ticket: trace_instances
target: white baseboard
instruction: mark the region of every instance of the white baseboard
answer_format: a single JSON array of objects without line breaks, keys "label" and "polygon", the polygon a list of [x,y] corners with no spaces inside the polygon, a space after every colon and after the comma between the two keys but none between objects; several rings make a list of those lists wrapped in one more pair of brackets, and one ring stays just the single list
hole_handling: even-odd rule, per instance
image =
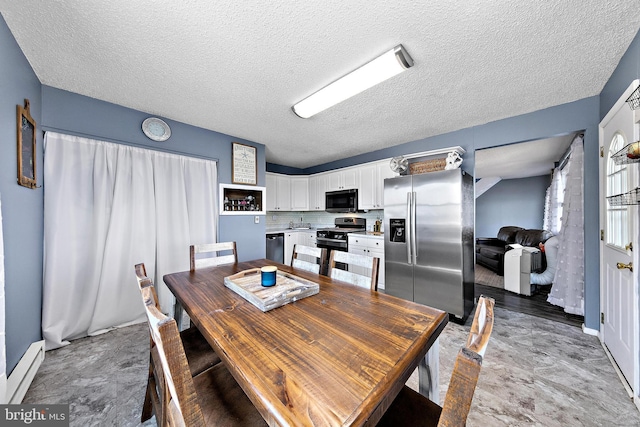
[{"label": "white baseboard", "polygon": [[6,381],[6,391],[2,403],[15,404],[20,404],[26,393],[41,364],[45,357],[45,340],[32,343],[11,373]]},{"label": "white baseboard", "polygon": [[588,328],[583,324],[582,325],[582,330],[584,334],[595,336],[599,336],[599,330]]},{"label": "white baseboard", "polygon": [[5,373],[4,373],[0,375],[0,403],[4,404],[8,401],[6,399],[7,385],[7,378]]}]

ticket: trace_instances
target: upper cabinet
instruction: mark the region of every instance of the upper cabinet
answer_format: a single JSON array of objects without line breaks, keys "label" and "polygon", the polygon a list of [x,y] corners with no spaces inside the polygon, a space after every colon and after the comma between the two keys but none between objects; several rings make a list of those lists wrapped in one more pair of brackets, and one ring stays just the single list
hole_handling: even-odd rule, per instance
[{"label": "upper cabinet", "polygon": [[377,166],[374,164],[367,164],[359,168],[359,177],[360,185],[358,195],[358,208],[363,210],[366,209],[376,209],[377,203],[377,194],[379,186],[376,181],[377,171]]},{"label": "upper cabinet", "polygon": [[327,186],[326,191],[333,191],[345,189],[353,189],[359,187],[359,176],[357,167],[341,169],[326,174],[327,180]]},{"label": "upper cabinet", "polygon": [[390,167],[390,163],[389,160],[384,160],[376,163],[377,174],[376,181],[378,183],[378,187],[376,191],[376,195],[377,205],[380,209],[384,208],[384,179],[391,178],[399,176],[398,172],[393,172]]},{"label": "upper cabinet", "polygon": [[325,211],[325,193],[327,190],[327,174],[317,174],[309,177],[309,210],[314,211]]},{"label": "upper cabinet", "polygon": [[266,210],[271,211],[325,211],[325,192],[332,191],[358,189],[358,209],[365,210],[384,209],[384,179],[397,176],[389,167],[389,159],[378,161],[361,165],[307,176],[266,173]]},{"label": "upper cabinet", "polygon": [[291,200],[290,209],[293,211],[305,211],[309,210],[309,176],[291,176],[291,194],[290,198]]},{"label": "upper cabinet", "polygon": [[267,211],[291,211],[291,179],[289,176],[285,175],[266,173],[266,186],[267,190],[266,199],[266,205]]},{"label": "upper cabinet", "polygon": [[266,199],[266,207],[267,211],[304,211],[309,210],[309,193],[308,189],[309,181],[309,176],[293,176],[270,173],[266,173],[266,186],[267,190]]},{"label": "upper cabinet", "polygon": [[376,209],[384,209],[384,179],[397,176],[389,167],[389,160],[382,161],[366,164],[358,168],[359,176],[359,182],[358,207],[363,210]]}]

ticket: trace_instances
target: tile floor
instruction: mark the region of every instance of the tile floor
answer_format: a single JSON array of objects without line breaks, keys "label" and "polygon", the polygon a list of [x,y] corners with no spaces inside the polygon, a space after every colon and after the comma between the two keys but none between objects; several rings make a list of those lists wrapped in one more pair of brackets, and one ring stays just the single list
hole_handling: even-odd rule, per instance
[{"label": "tile floor", "polygon": [[[596,337],[585,335],[576,327],[496,307],[494,329],[485,358],[467,425],[472,426],[563,426],[640,426],[640,413],[629,398]],[[47,352],[45,360],[24,399],[24,403],[70,403],[71,426],[138,426],[147,372],[148,332],[145,324],[139,324],[94,337],[77,340],[67,347]],[[450,322],[442,333],[440,343],[440,395],[444,398],[455,356],[467,337],[470,321],[464,326]],[[417,375],[413,375],[408,384],[417,387]],[[143,425],[156,425],[154,418]]]}]

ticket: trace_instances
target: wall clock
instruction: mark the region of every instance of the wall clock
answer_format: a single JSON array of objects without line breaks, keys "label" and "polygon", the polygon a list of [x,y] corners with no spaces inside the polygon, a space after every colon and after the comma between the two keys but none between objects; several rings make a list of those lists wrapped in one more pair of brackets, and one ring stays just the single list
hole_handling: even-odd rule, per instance
[{"label": "wall clock", "polygon": [[165,141],[171,136],[171,130],[168,124],[162,120],[158,118],[154,117],[149,117],[143,121],[142,125],[142,129],[145,135],[152,140],[160,142]]}]

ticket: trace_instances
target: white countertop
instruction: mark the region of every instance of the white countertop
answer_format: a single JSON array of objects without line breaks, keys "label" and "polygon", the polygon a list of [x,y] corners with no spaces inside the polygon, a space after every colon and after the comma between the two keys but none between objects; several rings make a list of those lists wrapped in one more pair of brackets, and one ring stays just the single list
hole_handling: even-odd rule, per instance
[{"label": "white countertop", "polygon": [[355,236],[364,238],[375,239],[383,240],[384,238],[384,233],[376,233],[369,231],[365,231],[367,232],[358,232],[350,233],[347,235],[356,237]]},{"label": "white countertop", "polygon": [[291,232],[311,232],[315,233],[316,229],[317,228],[296,228],[292,229],[288,228],[268,228],[270,229],[266,229],[266,234],[288,233]]},{"label": "white countertop", "polygon": [[[292,229],[288,228],[270,228],[266,230],[266,234],[290,233],[293,232],[310,232],[315,233],[317,230],[317,228],[296,228]],[[348,233],[348,235],[358,236],[359,237],[373,239],[377,239],[384,240],[384,233],[375,233],[371,231],[366,231],[364,232],[356,232]]]}]

